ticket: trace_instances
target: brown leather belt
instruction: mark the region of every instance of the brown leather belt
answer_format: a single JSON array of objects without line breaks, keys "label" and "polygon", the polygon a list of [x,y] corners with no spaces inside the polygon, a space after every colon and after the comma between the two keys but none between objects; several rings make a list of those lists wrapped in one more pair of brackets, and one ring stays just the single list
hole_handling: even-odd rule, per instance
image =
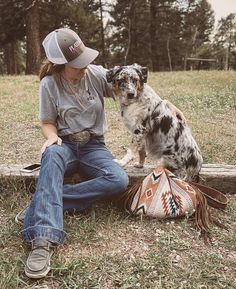
[{"label": "brown leather belt", "polygon": [[97,136],[89,131],[87,130],[86,130],[72,134],[70,134],[62,137],[65,139],[68,139],[70,141],[77,142],[81,144],[85,144],[90,140],[93,138],[101,140],[104,140],[104,136]]}]

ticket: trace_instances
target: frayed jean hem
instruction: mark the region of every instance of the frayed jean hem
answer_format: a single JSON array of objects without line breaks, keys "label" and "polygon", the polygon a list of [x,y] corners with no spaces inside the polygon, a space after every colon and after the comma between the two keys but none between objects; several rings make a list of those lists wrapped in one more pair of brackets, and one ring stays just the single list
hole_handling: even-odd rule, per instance
[{"label": "frayed jean hem", "polygon": [[65,239],[67,235],[64,231],[47,226],[36,225],[36,226],[29,227],[21,231],[22,236],[25,242],[27,243],[31,243],[33,240],[41,238],[41,239],[45,239],[58,245],[63,244]]}]

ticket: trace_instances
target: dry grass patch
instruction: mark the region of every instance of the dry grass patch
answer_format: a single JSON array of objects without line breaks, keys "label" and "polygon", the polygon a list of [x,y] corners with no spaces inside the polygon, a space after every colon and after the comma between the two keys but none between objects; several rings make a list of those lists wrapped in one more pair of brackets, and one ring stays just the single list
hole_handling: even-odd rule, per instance
[{"label": "dry grass patch", "polygon": [[[235,72],[209,71],[196,72],[150,73],[149,79],[149,83],[162,97],[170,100],[182,110],[187,118],[188,122],[199,145],[202,151],[205,163],[213,163],[236,164],[236,77]],[[1,88],[0,99],[0,127],[2,134],[0,141],[0,145],[2,150],[0,158],[1,163],[10,164],[15,163],[19,164],[35,162],[39,160],[39,152],[43,142],[40,130],[40,124],[38,120],[38,88],[39,82],[36,76],[14,76],[12,77],[0,77],[0,84]],[[108,99],[106,103],[107,117],[109,130],[106,135],[106,140],[109,147],[116,157],[122,157],[130,142],[130,138],[123,125],[120,117],[118,103]]]},{"label": "dry grass patch", "polygon": [[[213,214],[229,227],[228,231],[212,226],[213,246],[206,246],[199,237],[192,220],[172,220],[160,221],[153,219],[140,219],[140,217],[131,217],[112,204],[100,203],[84,214],[65,215],[65,227],[69,237],[64,246],[60,246],[53,258],[53,271],[43,280],[36,281],[27,279],[23,272],[24,265],[28,248],[22,245],[22,241],[19,234],[20,226],[14,223],[14,217],[18,210],[15,199],[19,199],[19,206],[23,205],[30,196],[21,199],[21,192],[15,192],[15,196],[3,192],[1,196],[2,207],[1,212],[2,228],[0,236],[1,243],[0,260],[0,288],[38,288],[34,286],[49,286],[45,288],[101,288],[105,289],[120,288],[124,289],[131,288],[155,289],[162,288],[181,288],[188,289],[202,288],[217,289],[221,288],[234,289],[236,284],[235,273],[236,232],[235,228],[236,210],[236,196],[229,196],[230,203],[226,211],[211,210]],[[12,203],[11,210],[8,205]]]}]

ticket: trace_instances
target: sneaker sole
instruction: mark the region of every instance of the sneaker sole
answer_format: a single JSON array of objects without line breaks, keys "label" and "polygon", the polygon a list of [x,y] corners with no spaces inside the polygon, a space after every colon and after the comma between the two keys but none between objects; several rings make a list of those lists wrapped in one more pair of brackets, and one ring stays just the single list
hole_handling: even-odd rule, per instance
[{"label": "sneaker sole", "polygon": [[49,272],[51,269],[51,267],[48,267],[47,270],[43,271],[45,272],[39,273],[29,273],[29,272],[25,270],[25,275],[30,278],[34,279],[38,279],[46,277]]}]

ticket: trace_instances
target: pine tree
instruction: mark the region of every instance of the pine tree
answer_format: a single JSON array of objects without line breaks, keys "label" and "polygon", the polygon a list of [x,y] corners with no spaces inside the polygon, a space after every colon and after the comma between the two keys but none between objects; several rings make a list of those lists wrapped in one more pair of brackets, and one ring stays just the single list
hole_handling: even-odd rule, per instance
[{"label": "pine tree", "polygon": [[[99,7],[97,0],[68,0],[64,1],[60,0],[52,0],[48,1],[40,0],[14,0],[10,1],[0,0],[0,38],[1,42],[0,51],[4,52],[3,64],[6,68],[1,69],[4,73],[7,69],[7,73],[15,74],[20,72],[20,69],[25,67],[20,61],[23,59],[20,53],[26,57],[26,73],[37,73],[42,59],[44,55],[41,43],[43,38],[50,32],[55,29],[61,27],[68,27],[76,31],[80,36],[86,45],[101,50],[101,35],[98,11]],[[25,49],[19,49],[26,46],[26,55],[24,55]]]},{"label": "pine tree", "polygon": [[213,30],[214,26],[214,15],[210,5],[207,0],[188,0],[188,4],[182,7],[183,14],[182,35],[181,37],[182,41],[182,56],[185,60],[188,57],[194,57],[198,54],[198,50],[201,49],[201,46],[210,41],[210,36]]},{"label": "pine tree", "polygon": [[113,26],[112,30],[114,31],[110,39],[112,39],[110,49],[112,52],[112,62],[122,64],[131,64],[136,62],[142,65],[147,65],[151,60],[150,46],[149,23],[149,6],[148,1],[138,0],[137,1],[131,0],[128,1],[124,0],[118,0],[111,13],[113,19],[109,24]]},{"label": "pine tree", "polygon": [[236,69],[236,14],[230,14],[226,17],[221,19],[218,23],[217,31],[214,38],[214,48],[215,56],[218,58],[219,62],[219,68],[222,69],[228,70],[231,68]]},{"label": "pine tree", "polygon": [[0,50],[3,54],[2,64],[1,67],[2,73],[6,72],[9,74],[16,74],[21,72],[21,67],[19,54],[20,50],[20,44],[19,40],[23,40],[25,33],[25,29],[24,25],[23,16],[22,2],[14,0],[10,2],[11,1],[0,0]]},{"label": "pine tree", "polygon": [[25,8],[25,12],[26,34],[26,48],[27,52],[26,57],[26,74],[38,74],[39,72],[40,67],[41,63],[41,54],[40,43],[41,45],[40,36],[40,30],[39,9],[39,5],[38,0],[28,0],[24,2],[27,6]]}]

